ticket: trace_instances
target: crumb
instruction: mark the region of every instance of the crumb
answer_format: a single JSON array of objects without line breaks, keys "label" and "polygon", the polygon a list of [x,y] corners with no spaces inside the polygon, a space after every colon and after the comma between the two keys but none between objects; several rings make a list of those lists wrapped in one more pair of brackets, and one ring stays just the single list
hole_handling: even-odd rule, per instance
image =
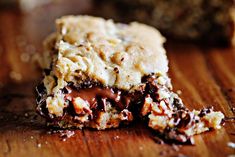
[{"label": "crumb", "polygon": [[30,116],[28,115],[30,114],[26,113],[23,115],[27,118]]},{"label": "crumb", "polygon": [[10,78],[16,81],[20,81],[22,79],[22,75],[20,73],[13,71],[11,71],[10,74]]},{"label": "crumb", "polygon": [[60,137],[64,138],[63,139],[72,137],[75,133],[75,132],[70,130],[66,130],[61,132],[60,133]]},{"label": "crumb", "polygon": [[32,139],[34,139],[34,137],[32,136],[29,137]]},{"label": "crumb", "polygon": [[20,60],[23,62],[29,62],[30,60],[30,55],[27,53],[22,53],[20,56]]},{"label": "crumb", "polygon": [[141,146],[140,145],[139,150],[143,150],[143,147]]},{"label": "crumb", "polygon": [[61,137],[61,141],[65,141],[69,138],[73,136],[75,133],[74,131],[68,130],[52,130],[54,129],[47,131],[46,133],[49,135],[53,134],[57,134],[58,132],[60,139]]},{"label": "crumb", "polygon": [[235,143],[233,142],[228,142],[227,145],[228,146],[234,149],[235,149]]},{"label": "crumb", "polygon": [[181,96],[182,92],[181,90],[177,90],[176,92],[179,96],[180,94]]},{"label": "crumb", "polygon": [[41,146],[41,143],[38,143],[37,146],[39,148],[41,148],[42,144]]},{"label": "crumb", "polygon": [[114,137],[114,140],[116,140],[120,138],[118,135]]}]

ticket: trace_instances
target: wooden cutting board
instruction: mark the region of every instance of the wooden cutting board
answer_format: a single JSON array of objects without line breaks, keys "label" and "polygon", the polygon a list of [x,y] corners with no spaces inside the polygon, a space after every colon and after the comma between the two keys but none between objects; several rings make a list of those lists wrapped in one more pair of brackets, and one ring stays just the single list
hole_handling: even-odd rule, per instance
[{"label": "wooden cutting board", "polygon": [[[220,157],[226,157],[235,153],[235,149],[228,146],[228,142],[235,142],[235,126],[233,121],[226,122],[225,126],[220,130],[208,132],[195,136],[195,146],[188,145],[178,146],[166,144],[160,145],[153,140],[153,132],[140,122],[136,122],[128,127],[124,127],[117,129],[112,129],[105,131],[98,131],[86,129],[82,130],[76,130],[73,136],[63,141],[59,134],[48,134],[48,128],[46,128],[44,120],[35,113],[35,96],[34,89],[41,77],[36,66],[31,62],[36,54],[42,51],[42,41],[54,28],[54,19],[65,14],[76,14],[85,13],[92,10],[90,5],[84,0],[72,8],[64,6],[47,6],[29,13],[24,13],[14,10],[5,9],[0,11],[0,119],[0,157],[4,156],[15,157],[25,157],[29,156],[38,157],[54,157],[61,156],[65,157],[74,156],[113,156],[117,157],[134,156],[141,156],[154,157],[161,156]],[[182,91],[181,97],[189,109],[198,109],[208,106],[214,106],[215,109],[221,111],[228,117],[234,117],[235,107],[235,48],[204,48],[183,43],[179,44],[171,44],[167,43],[166,46],[170,63],[170,70],[169,75],[171,76],[175,91],[180,90]]]}]

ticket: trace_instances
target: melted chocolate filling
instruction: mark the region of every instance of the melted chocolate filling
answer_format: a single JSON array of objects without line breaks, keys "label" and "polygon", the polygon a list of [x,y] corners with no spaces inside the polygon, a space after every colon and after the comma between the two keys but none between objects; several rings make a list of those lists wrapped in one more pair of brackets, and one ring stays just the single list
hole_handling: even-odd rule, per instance
[{"label": "melted chocolate filling", "polygon": [[[94,84],[90,81],[86,82],[80,86],[76,86],[72,83],[65,87],[62,91],[65,95],[65,100],[69,102],[69,106],[64,109],[65,114],[76,116],[73,104],[72,103],[73,99],[79,97],[89,103],[90,109],[94,111],[90,116],[95,118],[96,114],[100,111],[106,111],[107,102],[109,102],[112,106],[121,111],[127,109],[132,112],[133,116],[137,118],[140,112],[139,110],[143,107],[145,97],[150,96],[154,102],[159,102],[158,91],[161,87],[157,85],[154,81],[155,77],[150,75],[143,78],[141,83],[146,84],[140,90],[132,93],[109,87],[103,87],[98,84]],[[173,113],[174,121],[176,127],[173,128],[167,127],[162,134],[165,139],[175,140],[179,142],[184,143],[191,142],[191,138],[182,132],[182,130],[186,129],[196,123],[197,121],[184,106],[184,105],[178,98],[174,98],[173,103],[167,105],[172,105],[173,109]],[[45,104],[46,94],[46,90],[43,84],[40,84],[37,88],[38,97],[37,101],[38,105],[37,109],[40,114],[46,117],[49,121],[54,122],[59,121],[64,117],[59,117],[55,118],[51,117],[47,109]],[[202,117],[213,110],[211,109],[205,109],[200,112],[199,117]],[[165,114],[164,112],[161,114]]]},{"label": "melted chocolate filling", "polygon": [[66,88],[68,92],[65,97],[66,100],[72,101],[73,98],[79,97],[86,101],[90,104],[90,108],[93,109],[102,106],[101,108],[105,110],[106,101],[108,100],[111,104],[116,106],[117,107],[121,110],[122,110],[129,107],[131,101],[131,97],[129,95],[125,95],[119,90],[115,92],[112,88],[106,87],[107,88],[96,87],[79,89],[75,89],[71,87],[67,86]]}]

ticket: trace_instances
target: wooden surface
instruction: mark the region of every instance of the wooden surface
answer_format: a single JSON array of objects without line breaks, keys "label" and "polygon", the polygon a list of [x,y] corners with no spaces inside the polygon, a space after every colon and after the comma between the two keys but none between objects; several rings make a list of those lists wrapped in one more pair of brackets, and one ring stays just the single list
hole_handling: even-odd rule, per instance
[{"label": "wooden surface", "polygon": [[[65,141],[61,140],[60,134],[49,135],[43,119],[36,115],[35,110],[35,96],[34,89],[40,77],[38,70],[32,62],[33,55],[42,51],[41,42],[49,33],[53,31],[53,22],[55,18],[65,14],[75,14],[86,13],[91,10],[91,6],[86,4],[84,0],[81,3],[72,9],[68,7],[47,6],[42,9],[36,9],[31,13],[22,13],[5,9],[0,11],[0,119],[0,157],[4,156],[15,157],[25,157],[29,156],[40,157],[46,157],[50,156],[55,157],[83,156],[87,157],[94,156],[145,156],[149,157],[166,156],[176,156],[185,155],[193,157],[198,157],[202,156],[209,157],[224,157],[235,154],[235,150],[227,146],[227,142],[235,142],[235,127],[234,122],[226,122],[226,124],[222,129],[195,136],[195,146],[185,146],[175,147],[167,144],[161,145],[156,143],[152,138],[153,134],[143,123],[135,123],[128,127],[103,131],[96,131],[87,129],[75,131],[75,135]],[[234,117],[235,97],[235,49],[231,48],[206,48],[185,44],[172,44],[166,43],[170,65],[170,70],[169,75],[171,76],[175,90],[181,90],[183,100],[190,109],[196,108],[197,109],[207,106],[214,106],[215,110],[220,110],[228,117]]]}]

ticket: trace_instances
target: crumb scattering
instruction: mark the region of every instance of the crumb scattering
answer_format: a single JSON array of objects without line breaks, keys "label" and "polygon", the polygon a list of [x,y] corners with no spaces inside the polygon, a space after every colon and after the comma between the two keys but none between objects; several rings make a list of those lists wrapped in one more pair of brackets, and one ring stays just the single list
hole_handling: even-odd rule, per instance
[{"label": "crumb scattering", "polygon": [[120,138],[118,135],[116,136],[114,136],[114,140],[116,140]]}]

